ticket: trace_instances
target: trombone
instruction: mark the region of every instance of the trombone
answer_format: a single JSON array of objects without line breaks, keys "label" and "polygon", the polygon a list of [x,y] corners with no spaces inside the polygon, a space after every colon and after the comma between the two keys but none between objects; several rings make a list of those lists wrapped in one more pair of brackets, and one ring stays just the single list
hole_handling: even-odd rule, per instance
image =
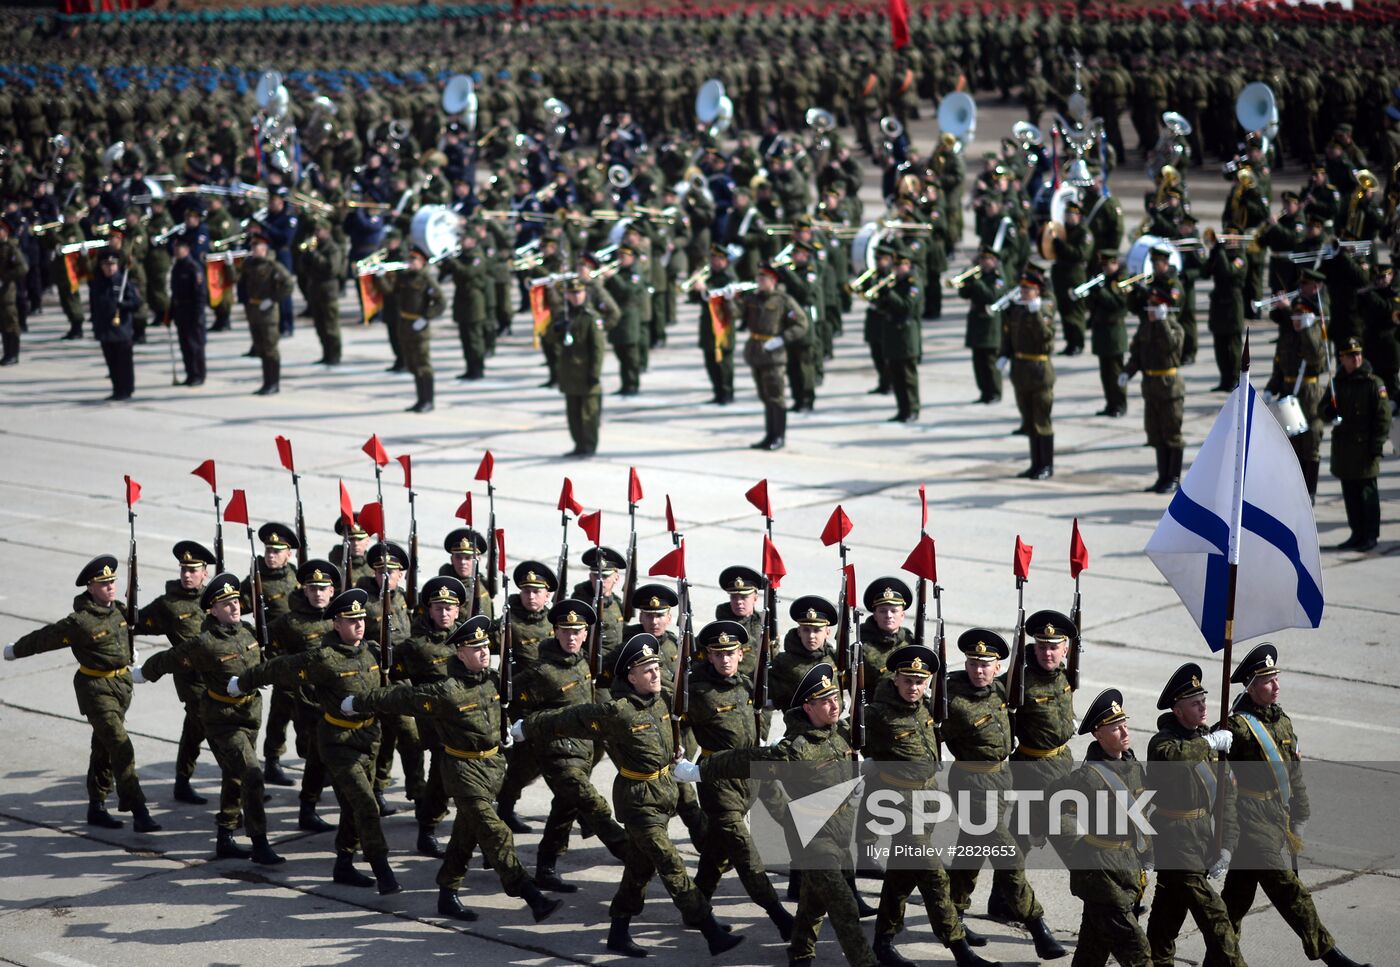
[{"label": "trombone", "polygon": [[867,289],[852,289],[856,294],[869,301],[874,299],[879,293],[897,280],[897,275],[892,272],[887,275],[883,276]]},{"label": "trombone", "polygon": [[770,264],[773,268],[788,267],[792,265],[794,260],[792,254],[795,247],[792,243],[789,243],[773,257]]},{"label": "trombone", "polygon": [[226,249],[230,246],[247,238],[249,233],[244,231],[231,236],[211,242],[209,247],[211,251],[221,251]]},{"label": "trombone", "polygon": [[980,277],[982,270],[981,265],[975,265],[970,268],[946,280],[946,284],[953,288],[958,288],[969,280]]},{"label": "trombone", "polygon": [[1106,281],[1106,277],[1104,273],[1100,273],[1094,277],[1072,289],[1072,294],[1075,301],[1083,300],[1094,289]]},{"label": "trombone", "polygon": [[859,293],[861,287],[867,283],[879,270],[875,267],[871,267],[854,279],[847,283],[848,289],[853,293]]},{"label": "trombone", "polygon": [[1138,284],[1152,278],[1154,273],[1151,271],[1146,271],[1119,281],[1116,284],[1119,290],[1124,291],[1132,288]]},{"label": "trombone", "polygon": [[709,265],[705,265],[683,281],[679,287],[682,292],[688,291],[707,282],[711,273],[711,269]]}]

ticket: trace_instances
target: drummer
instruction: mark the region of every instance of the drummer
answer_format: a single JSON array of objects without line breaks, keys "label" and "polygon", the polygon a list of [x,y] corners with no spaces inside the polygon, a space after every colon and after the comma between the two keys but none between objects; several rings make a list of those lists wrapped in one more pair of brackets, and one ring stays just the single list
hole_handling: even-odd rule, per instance
[{"label": "drummer", "polygon": [[1269,316],[1278,326],[1278,338],[1271,376],[1265,388],[1266,400],[1291,395],[1296,396],[1307,427],[1289,438],[1299,461],[1310,497],[1315,500],[1320,464],[1320,450],[1323,428],[1320,410],[1323,394],[1318,378],[1328,369],[1323,323],[1323,301],[1322,284],[1327,277],[1317,269],[1306,268],[1299,275],[1299,293],[1295,299],[1279,301]]}]

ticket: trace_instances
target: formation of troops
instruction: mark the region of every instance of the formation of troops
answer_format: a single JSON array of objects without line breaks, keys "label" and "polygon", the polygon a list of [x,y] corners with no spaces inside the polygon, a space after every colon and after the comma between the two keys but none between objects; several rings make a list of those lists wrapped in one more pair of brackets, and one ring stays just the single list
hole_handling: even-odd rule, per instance
[{"label": "formation of troops", "polygon": [[[985,627],[959,632],[951,661],[930,563],[905,562],[917,581],[882,575],[859,592],[848,574],[835,602],[819,594],[794,594],[782,629],[777,589],[785,569],[767,537],[761,569],[731,564],[717,576],[724,597],[698,629],[681,539],[648,573],[676,578],[674,584],[640,576],[634,532],[626,555],[593,539],[572,586],[567,535],[556,561],[506,561],[504,529],[454,527],[443,536],[440,569],[420,584],[416,516],[408,547],[384,539],[382,515],[342,508],[330,554],[312,557],[303,520],[261,524],[251,574],[228,571],[219,530],[212,550],[197,540],[178,541],[162,595],[139,602],[135,518],[128,561],[101,554],[79,570],[71,614],[5,645],[6,662],[68,648],[77,661],[73,689],[92,730],[86,823],[109,830],[124,824],[107,810],[112,789],[137,834],[158,833],[124,722],[138,685],[146,702],[167,677],[184,709],[172,796],[182,804],[209,805],[190,782],[205,743],[222,775],[214,821],[216,859],[279,865],[264,804],[267,787],[298,785],[282,763],[292,736],[301,767],[297,829],[329,835],[335,884],[399,893],[383,821],[398,810],[385,799],[397,754],[418,830],[415,851],[438,860],[436,914],[452,920],[477,920],[460,895],[473,853],[542,922],[579,890],[564,865],[575,825],[623,867],[608,913],[607,951],[647,957],[629,931],[654,877],[715,956],[746,939],[716,918],[711,898],[730,869],[788,946],[789,964],[810,964],[826,918],[850,964],[909,967],[895,944],[917,888],[934,933],[961,966],[991,964],[976,951],[989,941],[967,921],[981,866],[993,867],[986,918],[1024,928],[1039,960],[1066,956],[1025,873],[1028,851],[1049,845],[1070,868],[1069,891],[1084,904],[1074,963],[1169,966],[1187,913],[1204,933],[1209,963],[1244,965],[1243,922],[1260,889],[1299,937],[1305,957],[1336,967],[1353,965],[1327,930],[1296,870],[1310,811],[1297,732],[1279,702],[1283,662],[1274,644],[1259,644],[1228,670],[1242,691],[1229,716],[1212,727],[1202,666],[1184,663],[1161,688],[1157,729],[1142,760],[1134,751],[1122,692],[1111,687],[1079,706],[1081,609],[1020,611],[1012,641]],[[815,832],[799,833],[788,805],[864,775],[867,793],[892,793],[909,820],[921,793],[958,794],[959,833],[946,865],[931,848],[934,829],[907,822],[890,842],[913,860],[871,862],[871,812],[843,798]],[[1082,792],[1091,812],[1075,828],[1037,809],[1014,829],[1007,791]],[[789,854],[785,905],[746,819],[757,800],[781,823]],[[535,831],[516,811],[523,790],[543,779],[550,807],[530,871],[516,836]],[[1147,789],[1155,791],[1151,836],[1118,813]],[[693,872],[668,829],[679,816],[700,856]],[[595,768],[605,754],[617,770],[609,797],[595,785]],[[857,876],[880,880],[878,907],[863,898]],[[340,814],[335,825],[320,817],[328,784]],[[1093,739],[1082,762],[1069,751],[1077,735]],[[170,646],[143,657],[135,647],[141,637]],[[436,830],[451,813],[451,838],[443,847]]]}]

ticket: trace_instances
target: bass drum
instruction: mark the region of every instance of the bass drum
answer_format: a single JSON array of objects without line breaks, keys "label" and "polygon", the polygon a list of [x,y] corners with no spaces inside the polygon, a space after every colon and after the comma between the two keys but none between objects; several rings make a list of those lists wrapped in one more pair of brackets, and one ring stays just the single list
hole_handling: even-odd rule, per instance
[{"label": "bass drum", "polygon": [[852,239],[851,258],[851,265],[862,272],[874,269],[876,265],[876,251],[889,230],[875,222],[866,222]]},{"label": "bass drum", "polygon": [[1295,395],[1287,395],[1279,398],[1268,404],[1268,408],[1288,436],[1293,437],[1300,435],[1308,430],[1308,423],[1300,402]]},{"label": "bass drum", "polygon": [[454,249],[459,243],[458,215],[446,206],[436,205],[421,207],[415,214],[411,222],[410,234],[413,244],[428,253],[430,258],[436,258]]},{"label": "bass drum", "polygon": [[1149,255],[1152,248],[1159,245],[1173,248],[1169,259],[1169,263],[1179,274],[1184,269],[1180,252],[1170,245],[1170,240],[1163,237],[1148,235],[1143,235],[1134,242],[1127,256],[1127,271],[1130,276],[1138,275],[1149,270]]}]

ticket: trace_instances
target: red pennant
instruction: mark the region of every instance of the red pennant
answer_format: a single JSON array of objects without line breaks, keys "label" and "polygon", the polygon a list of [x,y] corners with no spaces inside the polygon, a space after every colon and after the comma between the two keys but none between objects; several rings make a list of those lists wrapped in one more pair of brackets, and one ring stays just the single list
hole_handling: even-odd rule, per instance
[{"label": "red pennant", "polygon": [[347,531],[355,523],[353,505],[347,489],[342,480],[340,483],[340,503],[341,519]]},{"label": "red pennant", "polygon": [[747,500],[767,518],[772,518],[766,478],[749,489],[745,495]]},{"label": "red pennant", "polygon": [[1013,569],[1016,577],[1021,580],[1027,580],[1031,563],[1033,546],[1022,543],[1021,536],[1017,534],[1013,564]]},{"label": "red pennant", "polygon": [[246,526],[250,523],[245,492],[239,489],[234,489],[225,511],[224,516],[225,521],[231,523],[240,523]]},{"label": "red pennant", "polygon": [[284,469],[294,472],[294,463],[292,445],[289,439],[279,434],[275,439],[280,461]]},{"label": "red pennant", "polygon": [[127,474],[124,478],[126,489],[126,501],[129,509],[140,499],[141,493],[141,487],[139,483],[134,480]]},{"label": "red pennant", "polygon": [[412,490],[412,480],[411,459],[410,455],[405,454],[397,457],[396,460],[401,464],[404,474],[404,486],[408,489]]},{"label": "red pennant", "polygon": [[472,493],[466,492],[464,500],[457,510],[454,516],[464,521],[469,528],[473,524],[472,501]]},{"label": "red pennant", "polygon": [[937,582],[935,546],[933,539],[926,534],[922,534],[919,542],[902,565],[903,569],[922,579]]},{"label": "red pennant", "polygon": [[851,602],[858,601],[857,592],[857,585],[855,567],[853,562],[844,566],[843,571],[846,587],[846,595],[847,601]]},{"label": "red pennant", "polygon": [[497,528],[495,536],[497,544],[499,569],[503,574],[507,569],[505,543],[505,532],[504,528]]},{"label": "red pennant", "polygon": [[928,523],[928,510],[926,490],[926,486],[921,484],[918,489],[921,505],[921,529],[926,528]]},{"label": "red pennant", "polygon": [[358,516],[358,520],[362,528],[371,535],[376,535],[382,539],[385,537],[385,525],[382,505],[377,502],[369,502],[361,508]]},{"label": "red pennant", "polygon": [[910,44],[909,7],[907,0],[889,0],[889,19],[891,28],[892,42],[893,49],[898,51]]},{"label": "red pennant", "polygon": [[385,466],[389,461],[389,457],[385,449],[375,433],[362,447],[362,450],[373,459],[377,466]]},{"label": "red pennant", "polygon": [[200,478],[208,484],[212,492],[217,493],[215,460],[209,459],[203,462],[190,473]]},{"label": "red pennant", "polygon": [[488,482],[491,481],[494,469],[494,457],[488,449],[480,462],[475,475],[475,479]]},{"label": "red pennant", "polygon": [[684,539],[680,544],[652,565],[648,572],[648,576],[668,576],[684,580],[686,576],[685,560]]},{"label": "red pennant", "polygon": [[567,510],[577,516],[583,512],[583,505],[577,501],[574,495],[572,480],[565,476],[557,507],[561,512]]},{"label": "red pennant", "polygon": [[600,545],[601,516],[601,510],[588,514],[579,516],[576,521],[594,546]]},{"label": "red pennant", "polygon": [[1070,571],[1072,578],[1077,579],[1082,571],[1089,567],[1089,557],[1087,549],[1082,539],[1077,518],[1074,518],[1070,546]]},{"label": "red pennant", "polygon": [[766,534],[763,540],[762,567],[764,575],[775,589],[781,586],[781,580],[787,573],[786,567],[780,556],[776,547]]},{"label": "red pennant", "polygon": [[671,500],[669,494],[666,494],[666,500],[665,517],[667,530],[672,533],[675,533],[677,529],[676,523],[672,508]]},{"label": "red pennant", "polygon": [[832,513],[823,530],[821,536],[822,543],[827,546],[839,543],[851,532],[853,525],[839,504]]},{"label": "red pennant", "polygon": [[643,490],[635,467],[629,467],[628,495],[628,500],[629,504],[635,504],[639,502],[643,499]]}]

